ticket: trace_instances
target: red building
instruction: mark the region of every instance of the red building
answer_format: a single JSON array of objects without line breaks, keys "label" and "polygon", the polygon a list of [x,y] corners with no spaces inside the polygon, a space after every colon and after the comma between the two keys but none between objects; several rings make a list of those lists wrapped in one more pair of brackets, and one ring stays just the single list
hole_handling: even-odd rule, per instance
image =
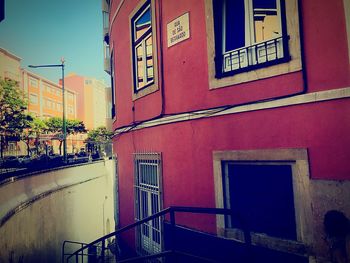
[{"label": "red building", "polygon": [[[104,39],[109,43],[114,104],[114,151],[117,156],[119,227],[125,226],[171,206],[178,206],[232,209],[233,216],[182,214],[176,217],[176,224],[187,229],[177,248],[190,254],[222,261],[233,259],[234,248],[222,244],[222,240],[232,240],[238,247],[236,255],[240,254],[239,245],[251,241],[253,253],[249,262],[327,262],[330,258],[323,228],[324,214],[330,210],[338,210],[350,217],[350,99],[350,23],[349,3],[345,0],[322,1],[304,0],[242,0],[238,1],[218,0],[182,0],[172,1],[150,0],[113,0],[109,7],[109,34]],[[134,234],[128,233],[123,241],[131,247],[135,246],[140,254],[155,254],[169,246],[166,217],[147,222]],[[217,235],[216,242],[202,243],[192,236],[186,234],[189,229]],[[204,251],[208,243],[213,247]]]}]

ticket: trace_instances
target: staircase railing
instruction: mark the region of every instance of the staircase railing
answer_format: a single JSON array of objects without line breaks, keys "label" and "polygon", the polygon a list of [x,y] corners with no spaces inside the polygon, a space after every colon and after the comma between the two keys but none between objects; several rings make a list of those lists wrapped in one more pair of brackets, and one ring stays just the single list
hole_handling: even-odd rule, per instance
[{"label": "staircase railing", "polygon": [[[148,217],[126,226],[116,231],[106,235],[90,243],[83,246],[67,257],[66,258],[66,262],[70,262],[70,260],[74,258],[76,263],[84,261],[84,256],[88,255],[83,251],[96,246],[100,247],[99,256],[99,262],[106,263],[107,261],[106,255],[109,251],[107,241],[113,237],[117,240],[119,236],[129,230],[134,229],[151,220],[168,215],[169,221],[167,222],[171,225],[170,231],[175,231],[176,221],[176,213],[208,214],[211,215],[228,215],[235,216],[241,223],[243,230],[245,243],[244,244],[248,253],[251,246],[251,237],[249,232],[242,221],[237,214],[234,214],[232,210],[228,209],[217,208],[187,207],[173,206],[165,209]],[[174,250],[175,245],[174,240],[175,233],[169,232],[170,239],[168,245],[169,249],[165,251],[160,251],[159,253],[155,253],[151,255],[137,256],[122,260],[118,260],[118,262],[134,262],[159,258],[170,256],[182,255],[199,259],[204,261],[215,262],[215,261],[209,259],[205,259],[198,256]]]}]

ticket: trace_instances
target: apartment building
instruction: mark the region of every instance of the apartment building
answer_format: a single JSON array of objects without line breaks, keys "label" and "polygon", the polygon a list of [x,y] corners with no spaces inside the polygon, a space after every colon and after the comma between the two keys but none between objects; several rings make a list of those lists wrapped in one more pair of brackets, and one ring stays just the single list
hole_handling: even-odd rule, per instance
[{"label": "apartment building", "polygon": [[[63,106],[62,87],[59,85],[38,75],[33,73],[26,70],[22,70],[23,88],[26,94],[28,94],[28,111],[38,117],[46,118],[55,117],[62,117],[63,111]],[[66,117],[68,119],[77,119],[76,100],[77,100],[75,92],[65,88]]]},{"label": "apartment building", "polygon": [[86,128],[90,130],[102,126],[108,126],[111,118],[107,118],[107,111],[108,101],[106,101],[107,97],[108,89],[104,83],[104,82],[97,79],[88,77],[80,76],[74,73],[70,73],[65,78],[65,84],[69,89],[74,91],[77,95],[77,114],[76,112],[77,119],[82,120],[85,124]]},{"label": "apartment building", "polygon": [[[53,82],[41,76],[27,70],[21,68],[21,58],[0,47],[0,76],[5,79],[9,79],[16,80],[28,99],[28,106],[27,111],[37,117],[45,119],[52,117],[58,117],[62,118],[63,112],[63,98],[61,85]],[[66,119],[77,119],[77,93],[66,88],[65,89]],[[68,152],[71,152],[82,147],[84,143],[85,136],[83,139],[80,135],[72,135],[67,138],[67,148]],[[21,142],[10,142],[8,148],[8,154],[15,155],[26,154],[27,146]],[[54,150],[57,154],[59,142],[55,141],[51,142],[54,147]]]},{"label": "apartment building", "polygon": [[0,47],[0,76],[4,79],[11,79],[16,81],[21,82],[22,77],[21,76],[21,67],[20,62],[21,64],[21,58],[4,49]]},{"label": "apartment building", "polygon": [[152,0],[103,0],[103,11],[109,14],[109,27],[103,39],[110,50],[110,72],[112,81],[114,145],[117,160],[119,228],[141,220],[171,206],[231,209],[233,216],[181,214],[176,221],[178,227],[174,231],[174,214],[158,217],[144,223],[132,233],[123,233],[121,239],[125,246],[139,255],[162,259],[170,251],[178,251],[186,262],[197,257],[222,262],[330,262],[333,248],[326,242],[323,222],[326,211],[337,210],[350,218],[350,169],[348,162],[350,155],[350,64],[350,12],[348,0],[326,1],[300,0],[273,0],[269,1],[247,0],[160,1]]}]

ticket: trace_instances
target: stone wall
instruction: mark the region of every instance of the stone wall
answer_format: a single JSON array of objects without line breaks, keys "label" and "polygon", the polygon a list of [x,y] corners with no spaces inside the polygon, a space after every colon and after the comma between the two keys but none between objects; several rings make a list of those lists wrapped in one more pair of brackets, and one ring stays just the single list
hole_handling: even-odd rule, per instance
[{"label": "stone wall", "polygon": [[[114,230],[114,192],[115,164],[114,160],[100,162],[77,166],[64,169],[50,171],[40,174],[28,176],[0,185],[0,217],[1,221],[0,232],[0,262],[61,262],[61,252],[63,240],[70,240],[88,243]],[[74,250],[80,247],[67,245],[67,250]]]}]

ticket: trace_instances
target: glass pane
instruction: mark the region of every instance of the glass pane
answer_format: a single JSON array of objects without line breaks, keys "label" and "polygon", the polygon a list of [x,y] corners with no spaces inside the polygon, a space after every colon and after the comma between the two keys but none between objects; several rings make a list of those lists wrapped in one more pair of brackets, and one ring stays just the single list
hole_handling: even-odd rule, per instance
[{"label": "glass pane", "polygon": [[282,35],[281,31],[280,20],[279,14],[277,6],[277,0],[253,0],[253,10],[254,28],[255,42],[261,42],[278,37]]},{"label": "glass pane", "polygon": [[238,0],[232,1],[228,0],[224,2],[224,12],[223,21],[225,26],[223,35],[224,39],[223,41],[224,45],[223,51],[228,51],[243,47],[245,46],[245,0]]},{"label": "glass pane", "polygon": [[157,175],[157,166],[155,165],[140,164],[141,181],[140,179],[141,184],[145,184],[154,186],[158,186]]},{"label": "glass pane", "polygon": [[135,40],[138,40],[147,30],[151,28],[151,17],[150,6],[148,6],[144,12],[135,20]]}]

